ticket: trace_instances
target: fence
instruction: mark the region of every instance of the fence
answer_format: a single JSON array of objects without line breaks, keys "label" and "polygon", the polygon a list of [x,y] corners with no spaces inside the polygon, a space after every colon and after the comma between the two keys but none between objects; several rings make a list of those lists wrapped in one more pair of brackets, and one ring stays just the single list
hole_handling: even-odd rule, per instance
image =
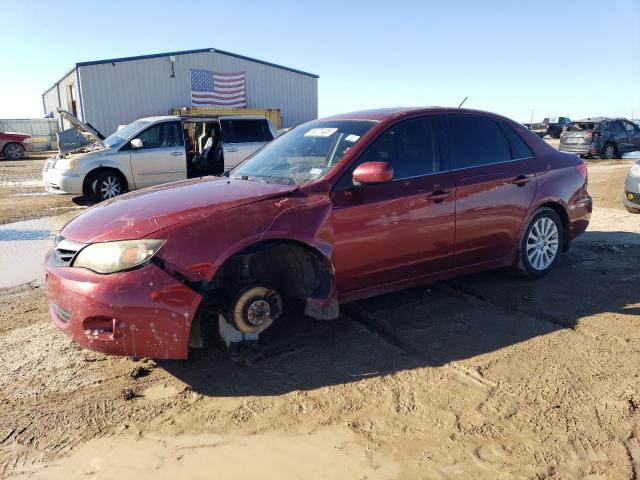
[{"label": "fence", "polygon": [[41,150],[57,149],[57,139],[56,134],[60,131],[57,119],[39,118],[35,119],[0,119],[0,132],[17,132],[31,135],[36,149]]}]

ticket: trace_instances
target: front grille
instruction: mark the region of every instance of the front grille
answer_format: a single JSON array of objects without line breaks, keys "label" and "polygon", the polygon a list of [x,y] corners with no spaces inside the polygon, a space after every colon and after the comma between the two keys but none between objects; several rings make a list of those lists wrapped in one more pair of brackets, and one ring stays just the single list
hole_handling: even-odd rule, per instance
[{"label": "front grille", "polygon": [[70,266],[73,260],[79,251],[87,245],[69,240],[61,237],[57,237],[55,242],[54,249],[50,258],[52,265],[56,267],[61,267]]}]

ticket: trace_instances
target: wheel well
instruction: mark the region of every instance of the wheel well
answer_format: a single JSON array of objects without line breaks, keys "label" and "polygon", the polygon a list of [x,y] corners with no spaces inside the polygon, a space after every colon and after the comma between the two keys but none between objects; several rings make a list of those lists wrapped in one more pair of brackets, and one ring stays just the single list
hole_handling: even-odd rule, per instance
[{"label": "wheel well", "polygon": [[24,151],[24,146],[18,142],[14,142],[9,142],[4,145],[2,149],[3,153],[5,150],[5,149],[11,145],[17,145],[23,149]]},{"label": "wheel well", "polygon": [[277,290],[282,296],[304,300],[310,297],[325,298],[331,294],[333,278],[333,270],[327,258],[319,251],[301,242],[284,239],[277,239],[258,242],[229,257],[218,270],[210,285],[207,297],[220,307],[225,308],[226,305],[245,284],[256,283],[266,285]]},{"label": "wheel well", "polygon": [[85,177],[83,184],[83,193],[88,196],[89,192],[89,187],[91,182],[94,177],[100,173],[109,171],[116,173],[123,183],[125,190],[128,190],[128,184],[127,180],[125,176],[121,171],[116,168],[112,167],[98,167],[88,173]]},{"label": "wheel well", "polygon": [[563,249],[566,250],[569,244],[569,217],[566,211],[562,205],[558,203],[554,202],[547,202],[539,207],[538,210],[545,207],[550,209],[554,211],[560,218],[562,222],[563,228],[563,232],[564,242]]}]

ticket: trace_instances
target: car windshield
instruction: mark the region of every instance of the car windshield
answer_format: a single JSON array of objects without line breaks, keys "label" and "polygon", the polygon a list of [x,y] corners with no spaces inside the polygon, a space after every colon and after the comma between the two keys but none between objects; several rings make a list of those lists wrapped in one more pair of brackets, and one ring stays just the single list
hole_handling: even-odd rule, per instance
[{"label": "car windshield", "polygon": [[299,126],[275,139],[229,173],[230,177],[274,183],[295,184],[302,184],[310,182],[323,176],[340,161],[343,157],[375,123],[371,121],[338,120],[334,121],[316,121]]},{"label": "car windshield", "polygon": [[126,140],[134,133],[149,123],[149,121],[145,120],[137,120],[127,125],[106,138],[103,142],[107,147],[111,148],[115,148],[121,145]]}]

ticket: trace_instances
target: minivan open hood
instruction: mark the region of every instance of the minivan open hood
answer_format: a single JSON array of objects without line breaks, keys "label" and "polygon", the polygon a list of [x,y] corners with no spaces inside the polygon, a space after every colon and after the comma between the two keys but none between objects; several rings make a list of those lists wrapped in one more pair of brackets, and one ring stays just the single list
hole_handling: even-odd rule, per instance
[{"label": "minivan open hood", "polygon": [[107,148],[103,141],[102,141],[105,137],[99,131],[89,124],[81,121],[75,116],[64,109],[58,108],[57,110],[60,115],[77,129],[80,131],[85,133],[92,138],[95,142],[99,143],[102,147]]},{"label": "minivan open hood", "polygon": [[60,235],[71,240],[82,243],[139,239],[150,235],[157,231],[189,220],[282,195],[296,190],[299,186],[267,183],[254,181],[213,177],[187,180],[139,190],[96,205],[72,220],[61,230]]}]

